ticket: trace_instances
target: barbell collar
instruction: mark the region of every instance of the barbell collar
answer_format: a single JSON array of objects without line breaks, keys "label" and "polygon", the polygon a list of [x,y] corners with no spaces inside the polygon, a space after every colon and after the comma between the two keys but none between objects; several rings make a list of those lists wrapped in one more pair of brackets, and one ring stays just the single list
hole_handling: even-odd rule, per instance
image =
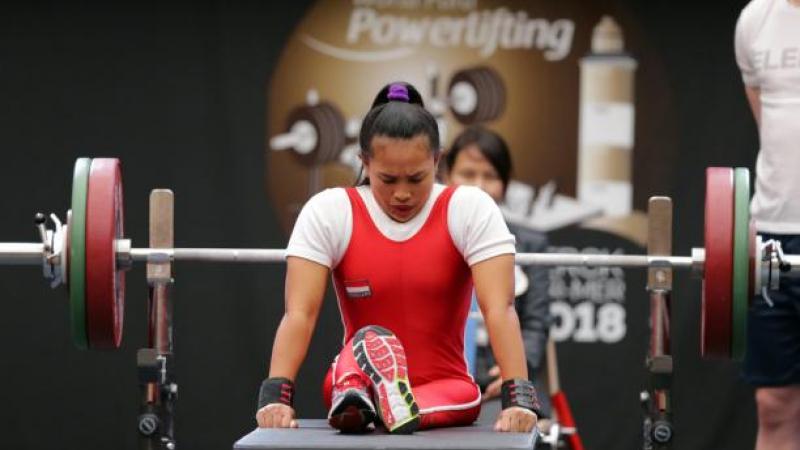
[{"label": "barbell collar", "polygon": [[692,271],[691,272],[694,277],[700,279],[704,276],[705,254],[705,248],[692,248],[691,253],[692,265],[691,267]]},{"label": "barbell collar", "polygon": [[121,268],[126,269],[131,269],[133,261],[131,257],[132,243],[130,239],[117,239],[115,242],[115,246],[117,263]]}]

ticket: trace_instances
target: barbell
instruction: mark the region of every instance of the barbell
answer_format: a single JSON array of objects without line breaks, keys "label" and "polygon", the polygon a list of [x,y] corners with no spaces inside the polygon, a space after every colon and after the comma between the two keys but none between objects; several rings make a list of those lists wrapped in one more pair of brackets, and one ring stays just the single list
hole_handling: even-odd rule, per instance
[{"label": "barbell", "polygon": [[[0,265],[41,265],[45,276],[53,288],[65,284],[68,288],[73,342],[80,349],[114,349],[120,346],[123,329],[125,290],[125,272],[136,262],[200,261],[234,263],[275,263],[285,261],[285,249],[189,248],[134,248],[124,232],[123,184],[120,160],[113,158],[79,158],[74,165],[71,207],[63,224],[55,214],[50,215],[51,229],[43,214],[37,214],[36,223],[41,239],[41,243],[0,243]],[[776,290],[781,276],[800,272],[800,255],[783,254],[779,241],[762,242],[749,217],[749,170],[713,167],[707,169],[705,208],[705,247],[692,249],[691,256],[653,255],[602,255],[555,253],[521,253],[516,255],[516,264],[547,266],[603,266],[688,269],[703,279],[701,318],[701,352],[703,356],[741,359],[744,354],[747,310],[751,298],[769,289]]]}]

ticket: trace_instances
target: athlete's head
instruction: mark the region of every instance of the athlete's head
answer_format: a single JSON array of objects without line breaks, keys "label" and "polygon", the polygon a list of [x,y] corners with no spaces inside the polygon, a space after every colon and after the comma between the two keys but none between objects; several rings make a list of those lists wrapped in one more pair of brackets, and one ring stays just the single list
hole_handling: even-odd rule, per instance
[{"label": "athlete's head", "polygon": [[395,221],[405,222],[417,215],[429,197],[434,183],[440,148],[438,128],[435,118],[425,109],[420,93],[411,85],[402,81],[386,85],[377,95],[370,110],[362,122],[360,136],[361,157],[366,171],[366,179],[380,207]]},{"label": "athlete's head", "polygon": [[456,184],[473,185],[479,187],[486,192],[498,203],[503,199],[509,180],[512,166],[510,153],[507,145],[500,135],[480,126],[471,126],[457,136],[445,157],[445,178],[448,183]]}]

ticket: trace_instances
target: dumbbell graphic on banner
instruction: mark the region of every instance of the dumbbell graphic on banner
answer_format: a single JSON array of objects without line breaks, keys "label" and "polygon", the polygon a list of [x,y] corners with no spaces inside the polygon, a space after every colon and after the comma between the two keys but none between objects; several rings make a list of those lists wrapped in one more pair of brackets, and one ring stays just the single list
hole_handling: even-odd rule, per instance
[{"label": "dumbbell graphic on banner", "polygon": [[269,143],[272,150],[277,151],[290,150],[300,164],[310,169],[309,196],[320,190],[319,170],[324,165],[338,161],[355,169],[358,167],[357,154],[357,138],[361,121],[355,118],[346,121],[340,109],[331,102],[319,100],[319,95],[314,89],[307,93],[306,104],[293,109],[287,117],[284,133],[272,137]]}]

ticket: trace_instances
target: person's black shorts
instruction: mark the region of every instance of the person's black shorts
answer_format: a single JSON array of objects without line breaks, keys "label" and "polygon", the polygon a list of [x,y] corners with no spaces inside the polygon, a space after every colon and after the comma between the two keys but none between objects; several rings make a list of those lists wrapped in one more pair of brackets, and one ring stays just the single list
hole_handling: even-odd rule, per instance
[{"label": "person's black shorts", "polygon": [[[800,277],[781,276],[779,291],[771,291],[767,293],[775,306],[770,306],[762,295],[756,296],[748,314],[748,335],[747,348],[743,368],[743,377],[748,383],[758,387],[776,387],[800,384]],[[800,235],[786,235],[762,234],[762,240],[774,239],[780,241],[785,254],[800,254]]]}]

